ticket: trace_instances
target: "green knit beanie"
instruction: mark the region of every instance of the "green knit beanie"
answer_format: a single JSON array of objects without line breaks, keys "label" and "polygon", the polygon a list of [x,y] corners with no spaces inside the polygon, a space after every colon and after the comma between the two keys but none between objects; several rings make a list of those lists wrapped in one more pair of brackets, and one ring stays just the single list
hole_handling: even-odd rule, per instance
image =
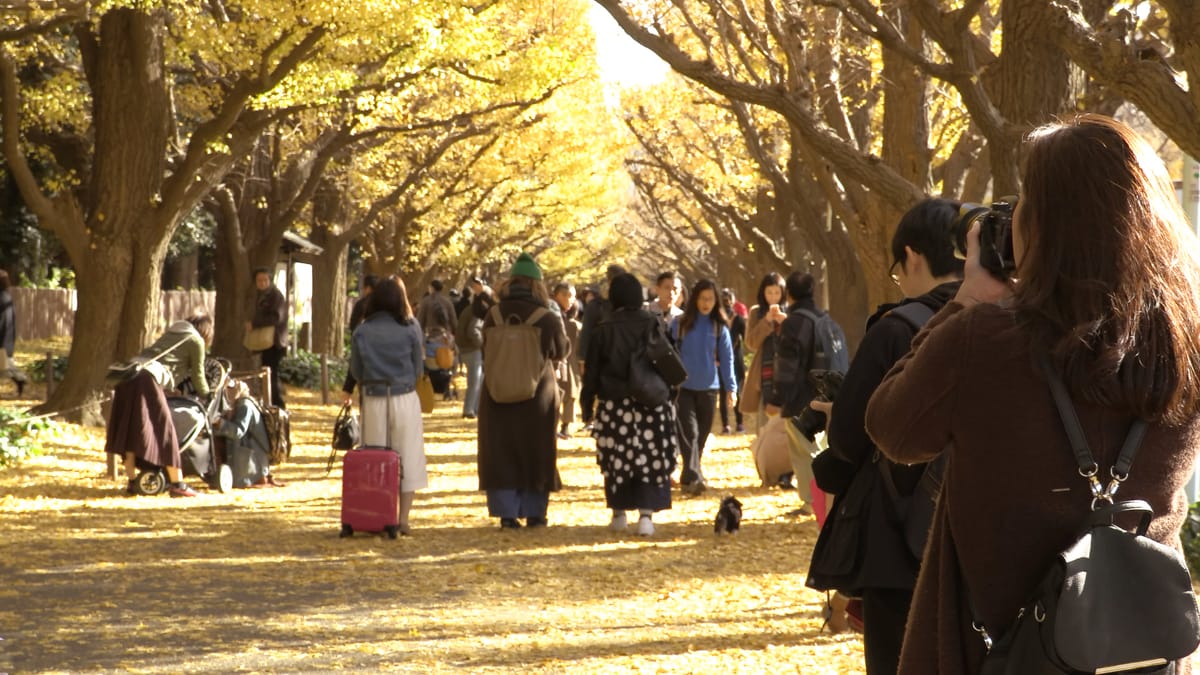
[{"label": "green knit beanie", "polygon": [[540,269],[530,254],[522,252],[516,260],[510,272],[511,276],[518,276],[527,277],[536,280],[542,280],[542,274]]}]

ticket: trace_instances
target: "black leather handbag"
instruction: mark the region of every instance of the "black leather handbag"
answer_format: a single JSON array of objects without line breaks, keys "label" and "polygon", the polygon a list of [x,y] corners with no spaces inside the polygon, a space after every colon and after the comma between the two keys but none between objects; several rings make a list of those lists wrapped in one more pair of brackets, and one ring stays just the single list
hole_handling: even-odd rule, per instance
[{"label": "black leather handbag", "polygon": [[327,462],[327,473],[331,472],[338,450],[346,451],[358,447],[361,441],[361,432],[358,420],[354,414],[351,402],[344,403],[334,424],[331,445],[332,450]]},{"label": "black leather handbag", "polygon": [[630,361],[627,383],[630,394],[635,401],[648,408],[654,408],[667,402],[670,397],[670,388],[662,376],[656,371],[648,357],[646,350],[640,350],[634,353]]},{"label": "black leather handbag", "polygon": [[656,321],[649,334],[645,351],[646,357],[653,368],[666,384],[671,387],[676,387],[682,384],[687,378],[688,374],[679,354],[668,340],[659,324]]},{"label": "black leather handbag", "polygon": [[[1200,619],[1187,566],[1181,552],[1144,536],[1154,513],[1145,500],[1112,501],[1122,481],[1126,479],[1147,426],[1144,420],[1133,421],[1106,487],[1096,477],[1099,472],[1064,384],[1046,360],[1043,364],[1082,475],[1089,476],[1093,507],[1084,520],[1081,535],[1056,558],[1006,634],[993,645],[967,588],[976,631],[980,633],[988,650],[981,672],[985,675],[1060,675],[1064,673],[1108,673],[1131,672],[1154,675],[1174,675],[1176,661],[1190,656],[1200,645]],[[1134,514],[1139,518],[1132,532],[1116,525],[1115,520]]]}]

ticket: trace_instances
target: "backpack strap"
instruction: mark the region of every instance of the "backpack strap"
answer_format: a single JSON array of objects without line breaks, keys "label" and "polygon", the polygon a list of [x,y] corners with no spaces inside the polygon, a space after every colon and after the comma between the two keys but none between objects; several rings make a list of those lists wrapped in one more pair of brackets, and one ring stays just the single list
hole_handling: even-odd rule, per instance
[{"label": "backpack strap", "polygon": [[924,326],[934,315],[935,311],[927,305],[921,302],[907,302],[892,309],[886,315],[893,316],[900,319],[912,327],[915,332],[919,332]]},{"label": "backpack strap", "polygon": [[549,312],[547,309],[539,307],[530,314],[523,323],[526,325],[532,325],[536,323]]},{"label": "backpack strap", "polygon": [[1105,488],[1097,477],[1099,468],[1091,452],[1066,386],[1054,368],[1047,353],[1043,352],[1039,356],[1039,364],[1046,377],[1076,459],[1080,474],[1090,481],[1094,509],[1098,501],[1112,502],[1121,482],[1128,478],[1131,466],[1147,430],[1146,420],[1140,418],[1135,420],[1130,427],[1116,461],[1110,471],[1112,479]]},{"label": "backpack strap", "polygon": [[490,316],[493,320],[494,325],[498,326],[504,324],[504,319],[502,314],[499,308],[499,302],[498,304],[493,305],[489,311]]}]

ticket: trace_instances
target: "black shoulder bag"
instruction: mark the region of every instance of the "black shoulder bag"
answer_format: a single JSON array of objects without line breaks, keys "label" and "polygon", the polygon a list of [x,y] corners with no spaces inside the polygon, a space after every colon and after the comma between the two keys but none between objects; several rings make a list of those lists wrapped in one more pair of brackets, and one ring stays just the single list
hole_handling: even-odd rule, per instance
[{"label": "black shoulder bag", "polygon": [[[1144,536],[1154,513],[1144,500],[1113,501],[1128,473],[1146,430],[1145,420],[1134,420],[1114,466],[1110,470],[1111,480],[1106,486],[1098,479],[1098,470],[1067,391],[1047,357],[1042,363],[1081,474],[1090,483],[1091,508],[1084,518],[1082,535],[1056,558],[1007,633],[993,645],[967,588],[975,628],[988,648],[981,675],[1058,675],[1064,673],[1108,673],[1131,672],[1154,675],[1174,675],[1175,662],[1192,654],[1200,643],[1200,621],[1190,575],[1180,552]],[[1114,524],[1116,517],[1136,513],[1139,522],[1132,532]]]}]

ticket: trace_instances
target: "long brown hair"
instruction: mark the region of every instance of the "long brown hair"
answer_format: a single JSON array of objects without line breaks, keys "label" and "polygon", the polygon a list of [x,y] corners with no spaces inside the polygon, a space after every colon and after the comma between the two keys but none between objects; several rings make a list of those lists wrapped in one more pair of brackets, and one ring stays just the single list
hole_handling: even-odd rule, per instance
[{"label": "long brown hair", "polygon": [[413,311],[409,302],[404,282],[398,277],[393,276],[379,282],[367,297],[365,312],[368,316],[377,312],[385,312],[389,314],[398,322],[402,324],[409,324],[413,319]]},{"label": "long brown hair", "polygon": [[1200,270],[1195,257],[1196,241],[1179,206],[1167,170],[1148,144],[1124,124],[1103,116],[1087,114],[1037,129],[1030,136],[1016,224],[1026,243],[1015,296],[1018,321],[1029,332],[1035,348],[1050,347],[1070,389],[1084,399],[1154,420],[1180,424],[1200,410]]}]

